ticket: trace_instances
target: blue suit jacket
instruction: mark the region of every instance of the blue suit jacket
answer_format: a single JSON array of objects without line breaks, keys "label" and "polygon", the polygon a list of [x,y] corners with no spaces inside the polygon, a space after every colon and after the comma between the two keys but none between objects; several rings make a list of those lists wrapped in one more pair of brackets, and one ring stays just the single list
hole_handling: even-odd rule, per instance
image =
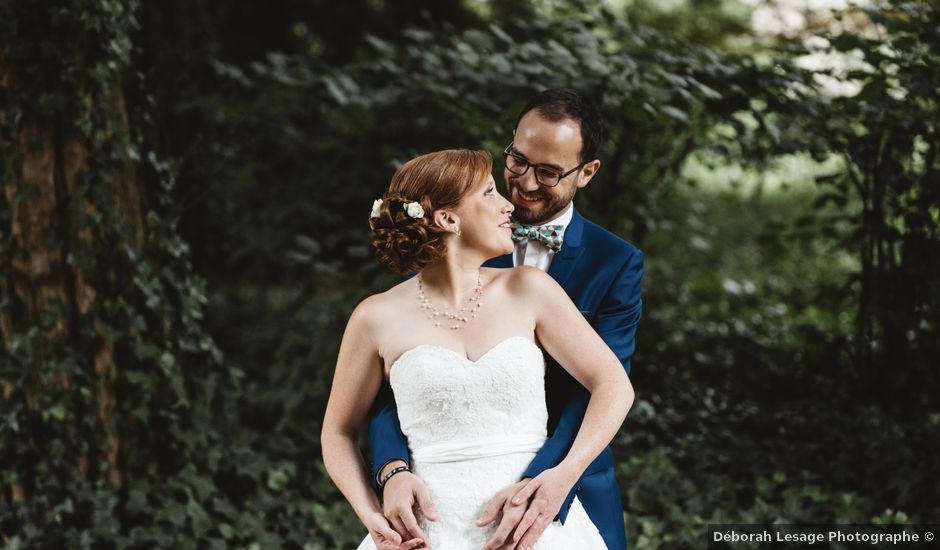
[{"label": "blue suit jacket", "polygon": [[[608,231],[587,220],[575,210],[571,221],[565,231],[563,245],[553,259],[548,273],[561,285],[582,313],[617,356],[629,375],[635,346],[635,333],[642,311],[641,286],[644,256],[640,250]],[[532,477],[559,464],[569,451],[582,421],[590,394],[550,357],[546,359],[546,398],[549,415],[548,430],[550,436],[522,476]],[[611,450],[608,446],[591,464],[573,489],[558,517],[564,523],[575,493],[611,550],[626,550],[620,493],[614,478],[614,462]],[[390,461],[399,458],[407,461],[410,456],[406,439],[401,430],[393,397],[388,384],[384,384],[374,406],[370,422],[370,438],[373,465],[376,471]],[[512,267],[512,253],[486,262],[488,267]]]}]

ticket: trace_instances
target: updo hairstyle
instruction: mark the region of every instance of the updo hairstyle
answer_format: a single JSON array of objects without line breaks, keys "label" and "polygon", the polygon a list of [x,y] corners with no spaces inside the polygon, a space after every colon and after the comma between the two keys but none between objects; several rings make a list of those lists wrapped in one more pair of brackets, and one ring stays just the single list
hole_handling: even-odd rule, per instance
[{"label": "updo hairstyle", "polygon": [[[492,172],[492,159],[486,151],[460,149],[434,152],[417,157],[403,164],[393,176],[388,190],[382,197],[383,201],[377,217],[370,219],[373,235],[372,243],[380,263],[401,274],[419,272],[427,265],[443,257],[446,250],[445,236],[451,232],[440,228],[432,221],[435,210],[454,207]],[[405,204],[413,202],[420,204],[424,212],[424,217],[414,218],[408,214]]]}]

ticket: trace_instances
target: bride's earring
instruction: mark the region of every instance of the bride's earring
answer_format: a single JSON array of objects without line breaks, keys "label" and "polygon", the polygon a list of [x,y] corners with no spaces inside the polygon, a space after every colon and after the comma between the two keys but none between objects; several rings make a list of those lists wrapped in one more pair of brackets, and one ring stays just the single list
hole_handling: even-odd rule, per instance
[{"label": "bride's earring", "polygon": [[461,235],[461,231],[459,227],[457,227],[455,231],[454,230],[455,235],[459,238]]}]

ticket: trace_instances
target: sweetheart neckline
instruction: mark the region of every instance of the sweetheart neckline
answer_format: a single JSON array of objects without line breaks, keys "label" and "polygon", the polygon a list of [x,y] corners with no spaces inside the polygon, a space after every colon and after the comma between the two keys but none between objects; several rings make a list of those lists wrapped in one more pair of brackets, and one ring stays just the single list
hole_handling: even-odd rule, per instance
[{"label": "sweetheart neckline", "polygon": [[506,338],[495,344],[475,360],[472,360],[463,353],[448,347],[434,344],[420,344],[408,349],[401,353],[388,369],[388,376],[390,377],[392,371],[397,364],[408,354],[422,348],[434,348],[446,351],[474,365],[481,362],[498,348],[507,342],[516,339],[521,339],[529,343],[533,347],[541,352],[541,348],[532,340],[522,335],[515,335]]}]

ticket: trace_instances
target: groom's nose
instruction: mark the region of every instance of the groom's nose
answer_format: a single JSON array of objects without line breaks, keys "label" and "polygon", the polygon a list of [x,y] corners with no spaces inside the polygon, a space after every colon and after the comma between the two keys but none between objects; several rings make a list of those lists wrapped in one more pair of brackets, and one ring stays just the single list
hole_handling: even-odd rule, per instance
[{"label": "groom's nose", "polygon": [[534,175],[534,170],[530,169],[524,174],[516,178],[517,185],[524,191],[528,193],[538,191],[540,187]]}]

